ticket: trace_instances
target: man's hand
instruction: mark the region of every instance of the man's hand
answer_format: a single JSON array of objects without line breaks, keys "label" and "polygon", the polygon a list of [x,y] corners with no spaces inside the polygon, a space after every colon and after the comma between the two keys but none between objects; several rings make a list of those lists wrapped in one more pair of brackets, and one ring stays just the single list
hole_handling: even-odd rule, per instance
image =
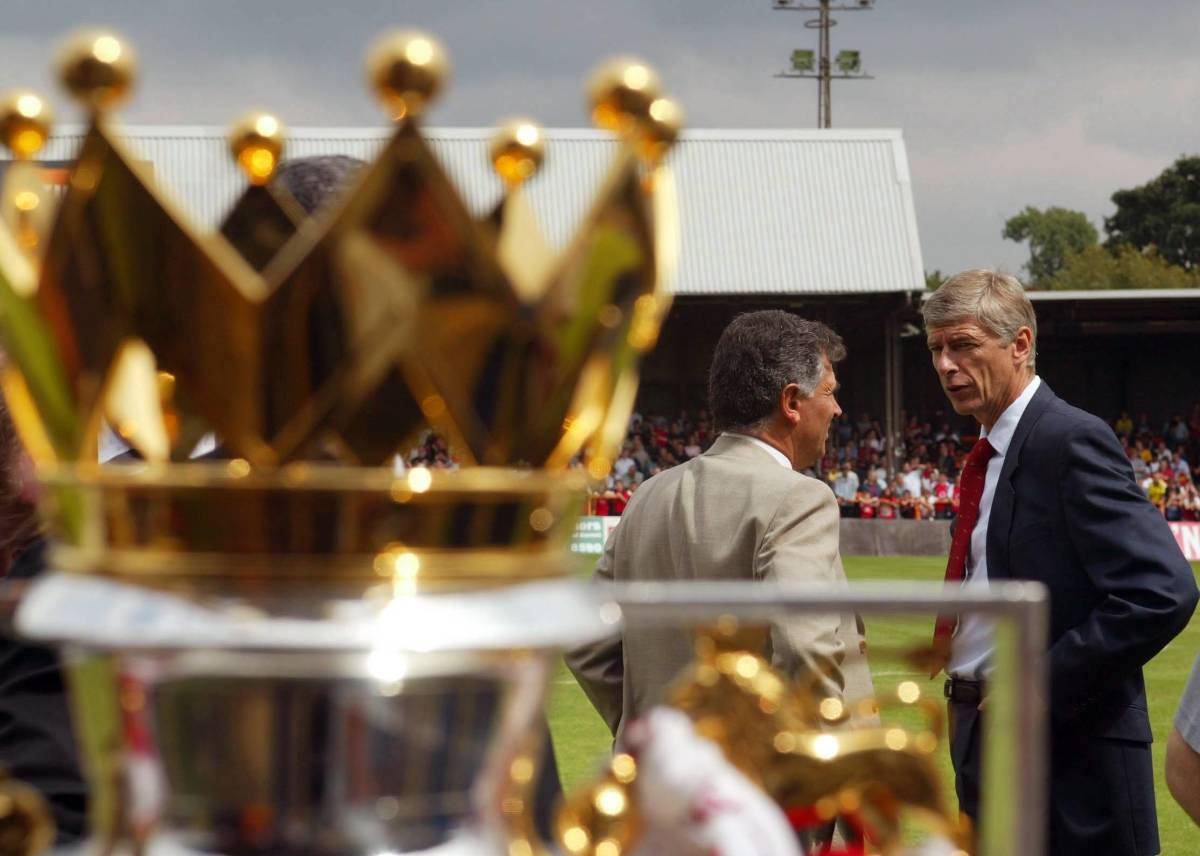
[{"label": "man's hand", "polygon": [[1200,825],[1200,755],[1185,740],[1178,729],[1173,729],[1168,739],[1166,752],[1165,777],[1170,793],[1196,824]]}]

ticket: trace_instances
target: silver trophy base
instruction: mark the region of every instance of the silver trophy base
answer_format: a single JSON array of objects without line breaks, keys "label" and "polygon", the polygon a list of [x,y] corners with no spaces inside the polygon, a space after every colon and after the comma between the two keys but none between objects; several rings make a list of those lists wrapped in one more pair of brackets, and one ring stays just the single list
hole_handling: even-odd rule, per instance
[{"label": "silver trophy base", "polygon": [[[236,602],[199,602],[108,581],[57,576],[38,582],[21,607],[17,625],[29,636],[63,644],[75,677],[72,692],[78,721],[90,724],[83,735],[96,811],[91,820],[98,837],[85,850],[92,854],[247,856],[403,856],[464,854],[506,856],[514,839],[529,835],[530,790],[515,790],[534,782],[543,727],[541,713],[555,651],[605,634],[619,615],[581,584],[566,580],[466,594],[420,594],[371,602],[329,602],[323,614],[294,614]],[[514,803],[524,807],[515,818],[504,813]]]}]

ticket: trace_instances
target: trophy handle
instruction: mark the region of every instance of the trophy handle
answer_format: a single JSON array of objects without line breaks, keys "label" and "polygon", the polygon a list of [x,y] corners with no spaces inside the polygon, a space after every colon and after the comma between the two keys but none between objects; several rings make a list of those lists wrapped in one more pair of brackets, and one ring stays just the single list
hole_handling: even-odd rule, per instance
[{"label": "trophy handle", "polygon": [[37,790],[13,778],[4,770],[0,770],[0,856],[35,856],[45,850],[53,843],[55,836],[55,825],[44,798]]}]

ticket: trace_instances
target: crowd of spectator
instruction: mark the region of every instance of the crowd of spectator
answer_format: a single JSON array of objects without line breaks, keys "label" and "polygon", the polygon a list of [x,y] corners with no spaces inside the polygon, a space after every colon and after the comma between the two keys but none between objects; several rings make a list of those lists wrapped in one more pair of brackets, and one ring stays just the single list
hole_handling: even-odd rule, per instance
[{"label": "crowd of spectator", "polygon": [[[903,414],[892,452],[896,460],[895,475],[889,479],[882,423],[865,413],[856,418],[844,414],[833,423],[825,457],[811,474],[829,481],[844,517],[871,519],[953,519],[958,505],[957,479],[966,455],[978,436],[977,424],[939,411],[929,420]],[[1143,412],[1135,420],[1123,411],[1111,424],[1125,449],[1138,482],[1169,521],[1200,521],[1200,496],[1192,477],[1191,460],[1200,460],[1200,406],[1197,402],[1186,419],[1181,412],[1156,422]],[[600,486],[589,501],[589,513],[619,515],[638,485],[662,469],[692,458],[706,450],[714,438],[707,411],[684,412],[675,417],[633,415],[628,437],[604,485]]]},{"label": "crowd of spectator", "polygon": [[594,491],[588,502],[588,513],[600,515],[619,515],[640,484],[660,471],[684,462],[705,452],[715,438],[711,420],[707,410],[699,410],[694,413],[683,411],[673,420],[663,416],[644,416],[636,411],[631,417],[628,434],[604,484]]},{"label": "crowd of spectator", "polygon": [[[833,422],[825,456],[811,475],[828,480],[845,517],[869,519],[952,519],[958,510],[957,478],[966,454],[979,435],[975,423],[939,411],[929,420],[903,414],[894,445],[895,475],[889,479],[882,423],[865,413],[856,418],[843,414]],[[1200,521],[1200,497],[1192,476],[1191,460],[1200,460],[1200,403],[1196,403],[1186,418],[1179,412],[1157,422],[1142,412],[1135,419],[1124,411],[1111,423],[1130,460],[1137,482],[1169,521]],[[674,416],[632,414],[629,431],[607,478],[589,496],[586,513],[604,516],[619,516],[638,486],[661,471],[704,453],[716,437],[707,410],[684,411]],[[406,456],[406,465],[456,469],[457,459],[443,438],[432,432]]]},{"label": "crowd of spectator", "polygon": [[883,429],[878,421],[863,413],[856,421],[845,413],[834,422],[826,456],[822,463],[822,475],[831,483],[844,517],[871,519],[951,519],[957,512],[956,480],[966,453],[977,436],[974,428],[962,428],[940,411],[927,421],[903,413],[892,450],[895,460],[894,475],[889,479]]},{"label": "crowd of spectator", "polygon": [[[833,423],[825,457],[810,474],[830,481],[845,517],[880,518],[952,518],[957,507],[954,480],[965,452],[960,434],[939,413],[935,423],[908,418],[893,451],[900,463],[893,479],[887,477],[884,431],[879,421],[864,413],[856,420],[844,414]],[[631,495],[643,481],[663,469],[702,454],[715,438],[707,411],[682,412],[676,417],[633,415],[628,436],[606,481],[589,500],[590,514],[620,514]]]},{"label": "crowd of spectator", "polygon": [[1195,403],[1186,419],[1182,413],[1176,413],[1162,422],[1152,421],[1146,413],[1140,413],[1136,420],[1123,411],[1113,423],[1114,430],[1124,446],[1137,479],[1151,501],[1161,510],[1168,521],[1200,521],[1200,498],[1194,481],[1191,460],[1200,460],[1200,403]]}]

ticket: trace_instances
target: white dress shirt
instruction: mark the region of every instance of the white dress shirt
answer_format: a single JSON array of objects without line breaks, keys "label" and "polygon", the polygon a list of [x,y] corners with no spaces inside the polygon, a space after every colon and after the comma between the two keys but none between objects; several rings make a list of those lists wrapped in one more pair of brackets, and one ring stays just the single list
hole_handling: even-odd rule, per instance
[{"label": "white dress shirt", "polygon": [[[1040,384],[1040,378],[1035,376],[1013,403],[1002,413],[990,431],[982,428],[981,435],[987,438],[995,453],[988,462],[976,525],[972,531],[963,586],[988,588],[986,548],[989,518],[994,495],[1007,451],[1021,417]],[[947,672],[954,677],[974,680],[985,677],[991,668],[991,657],[994,646],[992,621],[978,614],[962,614],[953,641],[951,656]]]}]

